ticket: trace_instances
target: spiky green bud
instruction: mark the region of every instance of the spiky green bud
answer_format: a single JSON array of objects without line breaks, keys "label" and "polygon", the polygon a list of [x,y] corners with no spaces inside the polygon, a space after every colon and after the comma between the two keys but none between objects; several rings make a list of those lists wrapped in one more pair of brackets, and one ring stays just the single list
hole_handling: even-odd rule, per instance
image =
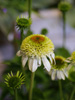
[{"label": "spiky green bud", "polygon": [[12,71],[9,75],[9,72],[5,79],[5,82],[7,86],[13,89],[15,89],[21,87],[22,84],[24,84],[25,76],[21,73],[18,71],[17,71],[16,75],[13,75]]}]

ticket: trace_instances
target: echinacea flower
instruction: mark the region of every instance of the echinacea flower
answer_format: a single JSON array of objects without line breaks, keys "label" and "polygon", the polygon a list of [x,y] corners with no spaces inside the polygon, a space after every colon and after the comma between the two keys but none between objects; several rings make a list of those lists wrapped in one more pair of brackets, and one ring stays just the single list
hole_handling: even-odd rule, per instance
[{"label": "echinacea flower", "polygon": [[5,82],[7,86],[13,89],[15,89],[21,87],[22,84],[24,84],[25,76],[21,73],[18,71],[17,71],[16,75],[13,75],[12,71],[9,75],[9,72],[5,79]]},{"label": "echinacea flower", "polygon": [[63,11],[61,12],[66,12],[71,9],[71,4],[70,3],[65,1],[61,1],[58,6],[59,10]]},{"label": "echinacea flower", "polygon": [[16,21],[17,23],[17,27],[20,29],[24,29],[28,28],[31,24],[32,23],[31,18],[27,19],[28,18],[21,17],[19,18],[18,16]]},{"label": "echinacea flower", "polygon": [[65,76],[68,77],[67,67],[67,63],[64,61],[67,60],[63,57],[61,56],[57,56],[55,57],[56,65],[53,65],[51,70],[49,74],[51,74],[52,81],[53,79],[54,81],[57,77],[57,79],[61,79],[65,80]]},{"label": "echinacea flower", "polygon": [[50,61],[52,64],[53,59],[54,61],[55,56],[53,52],[54,48],[54,46],[51,40],[47,37],[43,35],[37,34],[34,35],[31,35],[25,38],[22,43],[20,49],[17,53],[17,56],[22,56],[22,62],[23,68],[25,66],[27,61],[28,61],[29,70],[33,72],[36,71],[39,66],[41,66],[41,61],[42,61],[44,66],[47,71],[50,71],[51,67]]}]

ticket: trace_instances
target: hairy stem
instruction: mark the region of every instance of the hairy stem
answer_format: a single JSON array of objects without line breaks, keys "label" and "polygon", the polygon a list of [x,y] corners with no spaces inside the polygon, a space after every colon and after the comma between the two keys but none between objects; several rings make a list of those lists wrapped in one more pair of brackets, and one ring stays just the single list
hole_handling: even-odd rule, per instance
[{"label": "hairy stem", "polygon": [[32,6],[32,0],[28,0],[28,17],[31,18],[31,14]]},{"label": "hairy stem", "polygon": [[61,80],[59,80],[59,86],[60,96],[60,100],[64,100],[63,97],[62,87]]},{"label": "hairy stem", "polygon": [[73,98],[75,91],[75,87],[74,87],[72,92],[71,95],[70,100],[73,100]]},{"label": "hairy stem", "polygon": [[63,12],[63,48],[65,46],[66,38],[66,32],[65,27],[66,29],[66,14],[67,13]]},{"label": "hairy stem", "polygon": [[32,94],[33,90],[34,80],[35,73],[33,71],[31,74],[31,80],[30,87],[29,96],[29,100],[32,100]]},{"label": "hairy stem", "polygon": [[17,89],[14,89],[14,92],[15,100],[18,100],[17,91]]},{"label": "hairy stem", "polygon": [[20,46],[23,40],[23,27],[21,30],[21,35]]}]

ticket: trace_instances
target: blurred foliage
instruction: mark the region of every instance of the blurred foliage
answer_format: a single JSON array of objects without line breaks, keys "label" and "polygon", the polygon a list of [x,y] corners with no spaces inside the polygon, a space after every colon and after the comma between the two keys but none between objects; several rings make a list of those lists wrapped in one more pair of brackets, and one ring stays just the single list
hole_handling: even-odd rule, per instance
[{"label": "blurred foliage", "polygon": [[12,1],[8,0],[0,0],[0,28],[1,32],[5,34],[9,34],[9,33],[14,31],[15,21],[17,16],[22,12],[26,11],[27,9],[27,0],[10,0]]},{"label": "blurred foliage", "polygon": [[12,8],[18,11],[24,12],[23,11],[27,10],[27,0],[10,0],[12,1],[8,0],[0,0],[0,7],[3,8],[8,8],[8,9]]},{"label": "blurred foliage", "polygon": [[13,9],[7,9],[7,12],[5,13],[1,12],[0,17],[0,29],[4,34],[8,34],[10,31],[14,31],[13,30],[14,25],[12,25],[16,23],[15,22],[16,16],[19,14]]},{"label": "blurred foliage", "polygon": [[67,49],[63,47],[62,48],[58,47],[60,48],[56,48],[55,51],[55,55],[59,55],[65,57],[65,58],[70,57],[70,53],[69,53],[68,49]]},{"label": "blurred foliage", "polygon": [[47,8],[52,6],[56,6],[60,0],[33,0],[33,8],[38,9],[43,8]]}]

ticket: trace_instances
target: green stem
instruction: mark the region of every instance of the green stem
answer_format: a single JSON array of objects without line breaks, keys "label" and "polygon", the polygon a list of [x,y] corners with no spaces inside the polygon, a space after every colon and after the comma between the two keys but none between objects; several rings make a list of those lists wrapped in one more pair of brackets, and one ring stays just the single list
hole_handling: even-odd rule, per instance
[{"label": "green stem", "polygon": [[21,30],[21,35],[20,46],[23,40],[23,27]]},{"label": "green stem", "polygon": [[75,91],[75,87],[74,87],[72,92],[71,95],[70,100],[73,100],[73,98]]},{"label": "green stem", "polygon": [[63,12],[63,48],[65,46],[66,38],[66,32],[65,27],[66,29],[66,14],[67,13]]},{"label": "green stem", "polygon": [[18,100],[17,91],[17,89],[14,89],[14,92],[15,100]]},{"label": "green stem", "polygon": [[31,18],[31,14],[32,6],[32,0],[28,0],[28,14],[29,18]]},{"label": "green stem", "polygon": [[31,74],[31,80],[30,87],[29,96],[29,100],[32,100],[32,94],[33,90],[34,80],[35,73],[33,71]]},{"label": "green stem", "polygon": [[60,100],[64,100],[63,97],[62,87],[61,80],[59,80],[59,86],[60,96]]},{"label": "green stem", "polygon": [[[31,14],[32,8],[32,0],[28,0],[28,18],[31,18]],[[28,31],[30,31],[30,27],[31,27],[30,25]]]}]

